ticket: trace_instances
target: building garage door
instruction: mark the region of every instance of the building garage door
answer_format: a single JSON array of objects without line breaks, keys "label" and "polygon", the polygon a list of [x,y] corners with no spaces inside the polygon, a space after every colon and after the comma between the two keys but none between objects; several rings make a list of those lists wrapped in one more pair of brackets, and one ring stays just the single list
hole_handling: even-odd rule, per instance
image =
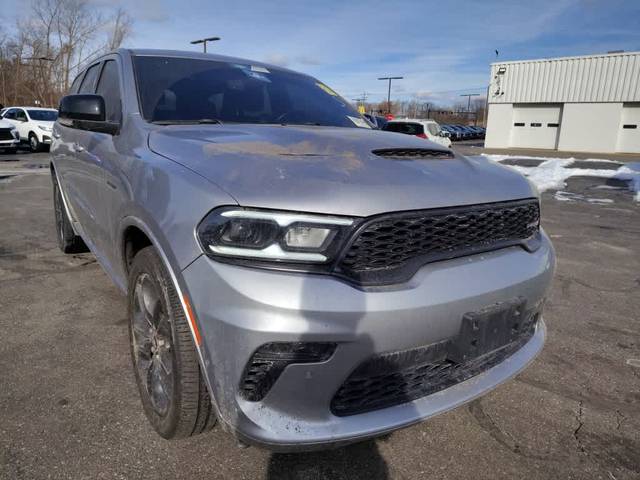
[{"label": "building garage door", "polygon": [[558,140],[562,113],[562,104],[543,104],[529,105],[515,104],[513,108],[513,123],[511,128],[510,147],[520,148],[556,149]]},{"label": "building garage door", "polygon": [[617,145],[617,151],[627,153],[640,153],[640,104],[624,104],[623,109]]}]

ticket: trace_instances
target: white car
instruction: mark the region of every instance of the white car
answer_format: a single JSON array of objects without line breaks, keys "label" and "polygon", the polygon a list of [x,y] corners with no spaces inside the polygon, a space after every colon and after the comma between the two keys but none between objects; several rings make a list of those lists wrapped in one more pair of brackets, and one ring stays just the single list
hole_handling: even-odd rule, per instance
[{"label": "white car", "polygon": [[451,141],[448,133],[441,129],[440,125],[433,120],[417,119],[410,119],[395,119],[388,122],[383,128],[383,130],[412,135],[432,141],[448,148],[451,147]]},{"label": "white car", "polygon": [[4,113],[2,119],[14,125],[18,131],[20,140],[29,144],[31,151],[36,152],[51,144],[51,138],[53,125],[57,118],[58,113],[56,109],[32,107],[9,107]]},{"label": "white car", "polygon": [[15,153],[16,150],[20,142],[19,135],[17,128],[11,123],[7,121],[0,119],[0,149],[6,152]]}]

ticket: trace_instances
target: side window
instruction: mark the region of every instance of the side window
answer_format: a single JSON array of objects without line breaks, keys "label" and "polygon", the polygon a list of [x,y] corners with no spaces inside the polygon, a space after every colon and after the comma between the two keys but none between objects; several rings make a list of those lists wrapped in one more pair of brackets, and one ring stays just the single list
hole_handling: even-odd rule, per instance
[{"label": "side window", "polygon": [[99,73],[99,68],[100,64],[95,64],[89,68],[86,72],[78,93],[94,93],[96,81]]},{"label": "side window", "polygon": [[70,95],[71,94],[74,94],[78,92],[79,85],[82,78],[82,74],[79,74],[74,80],[69,90]]},{"label": "side window", "polygon": [[15,117],[17,120],[26,122],[28,120],[27,117],[26,112],[25,114],[24,110],[18,109],[16,111]]},{"label": "side window", "polygon": [[118,69],[116,61],[112,60],[108,60],[104,64],[103,70],[99,80],[96,93],[104,97],[106,110],[106,120],[112,122],[119,122],[121,119],[121,103],[119,83]]}]

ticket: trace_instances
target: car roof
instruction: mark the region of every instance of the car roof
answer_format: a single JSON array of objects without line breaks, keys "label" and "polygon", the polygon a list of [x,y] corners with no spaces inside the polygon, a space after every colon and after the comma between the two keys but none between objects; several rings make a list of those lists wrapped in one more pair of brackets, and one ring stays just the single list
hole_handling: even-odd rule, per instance
[{"label": "car roof", "polygon": [[274,70],[284,71],[306,75],[302,73],[280,66],[259,61],[242,58],[209,53],[179,50],[157,49],[121,49],[113,53],[117,53],[120,51],[124,51],[133,56],[160,56],[180,58],[185,58],[209,60],[231,63],[245,64],[252,65]]},{"label": "car roof", "polygon": [[45,107],[25,106],[9,106],[11,107],[6,107],[2,110],[12,109],[13,108],[18,108],[28,110],[35,110],[54,111],[58,111],[54,108]]},{"label": "car roof", "polygon": [[437,123],[436,121],[429,119],[417,119],[407,118],[403,118],[401,119],[394,119],[389,121],[389,123],[399,123],[403,122],[414,123],[419,123],[423,124],[432,123]]}]

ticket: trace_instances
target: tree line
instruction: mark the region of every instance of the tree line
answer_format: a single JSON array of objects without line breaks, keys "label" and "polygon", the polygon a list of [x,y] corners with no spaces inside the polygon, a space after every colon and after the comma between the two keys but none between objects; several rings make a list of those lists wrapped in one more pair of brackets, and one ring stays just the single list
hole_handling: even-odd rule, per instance
[{"label": "tree line", "polygon": [[89,61],[120,46],[125,39],[131,35],[133,23],[128,13],[122,8],[105,8],[98,9],[87,0],[33,0],[28,15],[18,19],[15,28],[0,30],[0,104],[57,107],[60,98],[68,89],[74,78]]}]

